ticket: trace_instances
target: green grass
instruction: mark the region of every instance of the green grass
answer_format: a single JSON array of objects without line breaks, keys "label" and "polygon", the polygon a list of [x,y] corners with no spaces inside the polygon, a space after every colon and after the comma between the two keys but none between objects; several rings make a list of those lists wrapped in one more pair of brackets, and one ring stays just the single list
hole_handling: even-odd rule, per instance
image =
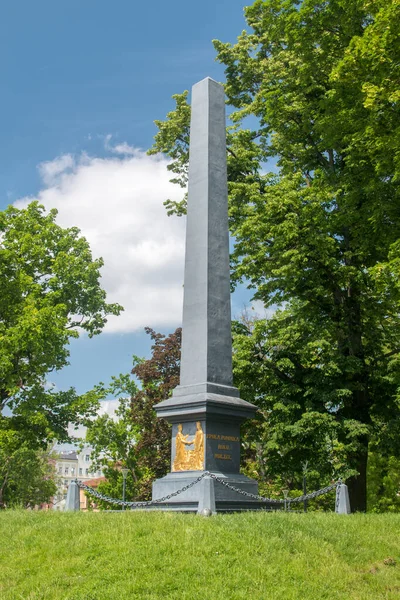
[{"label": "green grass", "polygon": [[400,515],[361,515],[260,513],[224,515],[209,518],[174,513],[45,513],[14,511],[0,512],[0,600],[152,600],[159,599],[194,600],[372,600],[400,598]]}]

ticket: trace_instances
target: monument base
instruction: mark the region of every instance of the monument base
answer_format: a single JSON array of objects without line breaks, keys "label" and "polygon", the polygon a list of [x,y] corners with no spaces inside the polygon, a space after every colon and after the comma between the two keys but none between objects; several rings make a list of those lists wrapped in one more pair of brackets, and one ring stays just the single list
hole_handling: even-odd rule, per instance
[{"label": "monument base", "polygon": [[[269,509],[266,503],[248,498],[228,488],[214,479],[215,512],[224,512],[251,511],[262,509]],[[185,512],[198,512],[199,506],[205,505],[202,495],[204,491],[203,480],[163,503],[159,503],[153,508]],[[205,472],[188,471],[186,472],[173,472],[153,483],[152,498],[156,500],[174,493],[191,483]],[[227,483],[244,491],[254,494],[258,494],[258,483],[242,474],[231,473],[213,472],[213,474]]]},{"label": "monument base", "polygon": [[[240,425],[243,420],[253,417],[256,411],[255,406],[239,398],[239,391],[233,387],[206,382],[190,386],[178,386],[171,397],[155,406],[157,416],[164,418],[172,424],[172,441],[171,472],[165,477],[153,482],[152,497],[153,501],[175,493],[189,485],[206,472],[213,474],[231,486],[252,494],[258,494],[258,483],[240,473]],[[201,508],[210,503],[212,512],[223,512],[247,510],[256,510],[261,507],[265,508],[265,504],[247,497],[231,489],[214,479],[206,484],[204,477],[200,482],[158,506],[166,509],[197,512]]]}]

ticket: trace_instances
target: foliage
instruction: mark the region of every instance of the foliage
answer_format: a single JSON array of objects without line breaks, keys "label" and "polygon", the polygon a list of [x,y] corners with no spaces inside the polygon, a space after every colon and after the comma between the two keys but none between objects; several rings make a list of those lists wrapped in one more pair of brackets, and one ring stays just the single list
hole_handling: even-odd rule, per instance
[{"label": "foliage", "polygon": [[[112,396],[121,396],[115,420],[108,415],[103,415],[88,424],[87,441],[93,448],[92,456],[97,466],[102,468],[107,480],[99,484],[98,491],[109,496],[121,498],[123,482],[121,467],[126,467],[130,470],[126,483],[126,500],[146,500],[151,498],[151,485],[153,480],[163,476],[169,471],[171,450],[171,434],[170,427],[164,420],[157,418],[153,406],[167,398],[179,382],[181,334],[180,328],[166,336],[148,328],[144,328],[153,341],[151,358],[146,360],[134,356],[132,374],[139,382],[139,387],[128,373],[114,378],[108,388],[103,387],[103,397]],[[102,508],[109,507],[106,503],[99,502]]]},{"label": "foliage", "polygon": [[0,595],[3,600],[22,598],[33,600],[177,600],[214,600],[221,597],[231,600],[331,600],[397,600],[400,583],[399,515],[352,515],[318,514],[260,513],[220,515],[207,519],[193,515],[156,512],[94,513],[75,513],[19,511],[0,514],[0,537],[8,543],[0,545]]},{"label": "foliage", "polygon": [[181,328],[176,329],[174,333],[167,335],[160,334],[149,328],[144,328],[153,341],[151,359],[136,362],[132,372],[140,383],[140,388],[132,398],[131,405],[132,417],[140,432],[140,436],[137,443],[137,455],[138,465],[142,473],[141,488],[139,495],[139,499],[151,499],[151,484],[154,479],[166,475],[170,468],[171,446],[171,427],[166,421],[157,417],[154,410],[154,406],[171,395],[173,389],[179,384],[180,368]]},{"label": "foliage", "polygon": [[[232,283],[245,282],[266,306],[280,305],[274,317],[251,328],[242,327],[236,336],[236,380],[247,399],[258,403],[267,421],[261,433],[268,474],[301,474],[301,464],[306,458],[320,471],[333,475],[347,466],[347,474],[360,473],[348,480],[353,508],[366,509],[366,474],[368,446],[371,439],[387,454],[398,453],[400,360],[399,282],[400,250],[399,174],[400,158],[400,120],[398,84],[400,65],[400,0],[303,0],[258,0],[244,10],[249,29],[242,32],[235,45],[214,41],[220,63],[225,64],[227,103],[234,108],[228,133],[228,161],[230,228],[236,242],[232,257]],[[171,171],[181,174],[185,183],[189,114],[185,94],[176,97],[178,107],[161,123],[152,152],[161,151],[172,157]],[[276,159],[277,173],[265,172],[270,158]],[[166,204],[169,211],[182,215],[183,205]]]},{"label": "foliage", "polygon": [[0,429],[0,508],[16,506],[21,506],[25,508],[50,502],[55,493],[57,488],[55,480],[55,464],[54,457],[49,450],[33,450],[25,440],[16,432]]},{"label": "foliage", "polygon": [[[140,433],[139,427],[132,418],[131,397],[137,393],[138,389],[136,384],[129,374],[113,377],[109,387],[103,389],[103,396],[121,397],[114,418],[107,414],[100,415],[93,421],[88,423],[86,438],[92,449],[91,456],[96,469],[101,469],[107,480],[99,483],[98,491],[113,498],[122,498],[123,492],[123,477],[120,468],[128,468],[129,472],[126,479],[126,499],[131,500],[136,498],[138,491],[141,474],[138,469],[136,448],[136,444]],[[95,501],[99,506],[109,508],[108,504]],[[134,357],[135,362],[141,361]]]},{"label": "foliage", "polygon": [[51,371],[60,369],[68,363],[70,339],[79,337],[79,332],[84,330],[90,337],[100,333],[106,322],[109,314],[118,315],[123,308],[117,304],[106,304],[106,293],[100,286],[102,259],[93,260],[88,243],[76,227],[64,229],[56,224],[56,209],[47,213],[36,201],[23,210],[11,206],[0,214],[0,278],[2,282],[2,292],[0,298],[0,407],[2,426],[16,432],[23,432],[31,447],[44,446],[55,437],[60,441],[67,439],[67,426],[69,422],[79,422],[83,417],[94,413],[98,397],[96,390],[78,397],[73,387],[67,391],[58,391],[48,386],[46,378]]},{"label": "foliage", "polygon": [[[255,401],[259,409],[256,420],[245,424],[244,437],[247,447],[246,458],[251,466],[255,460],[254,468],[257,479],[267,480],[272,476],[280,478],[288,489],[301,489],[303,465],[307,462],[309,466],[308,480],[313,490],[334,479],[346,478],[353,474],[347,467],[348,456],[351,450],[357,453],[360,422],[349,420],[342,424],[337,413],[337,408],[342,399],[347,397],[347,389],[341,389],[341,376],[330,354],[332,348],[323,339],[315,341],[312,330],[300,315],[295,321],[290,310],[278,310],[273,319],[249,321],[235,324],[234,347],[234,368],[235,380],[244,399]],[[342,428],[346,428],[347,446],[341,441]]]},{"label": "foliage", "polygon": [[375,452],[371,452],[369,456],[368,467],[368,509],[372,512],[400,512],[400,461],[398,457],[392,456],[383,456]]},{"label": "foliage", "polygon": [[[156,119],[155,124],[159,129],[155,137],[155,143],[153,148],[147,152],[151,155],[160,152],[167,153],[172,160],[166,168],[173,173],[175,177],[170,181],[185,189],[188,179],[189,137],[190,108],[187,102],[188,91],[186,91],[181,94],[172,95],[176,105],[175,110],[167,114],[167,124]],[[186,193],[180,202],[169,200],[164,201],[168,215],[177,214],[180,216],[186,212],[186,205],[187,195]]]}]

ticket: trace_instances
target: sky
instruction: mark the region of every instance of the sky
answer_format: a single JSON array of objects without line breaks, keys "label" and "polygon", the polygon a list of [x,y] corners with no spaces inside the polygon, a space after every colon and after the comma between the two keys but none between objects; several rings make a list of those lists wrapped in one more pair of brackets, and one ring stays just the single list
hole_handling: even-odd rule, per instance
[{"label": "sky", "polygon": [[[110,302],[118,302],[126,308],[121,317],[111,317],[102,334],[90,340],[85,336],[71,342],[70,365],[49,378],[60,390],[73,386],[81,394],[100,381],[107,383],[112,375],[130,372],[133,355],[150,356],[150,342],[143,329],[146,325],[166,334],[181,325],[183,280],[185,218],[167,217],[162,203],[166,198],[180,199],[181,190],[169,183],[166,157],[145,155],[156,132],[155,119],[163,119],[174,106],[171,95],[181,92],[207,76],[224,82],[223,67],[216,63],[211,39],[234,42],[245,26],[242,0],[163,1],[139,2],[132,0],[70,0],[66,3],[49,0],[14,0],[2,4],[0,16],[0,76],[2,83],[0,98],[0,128],[2,139],[0,150],[0,210],[12,203],[21,208],[36,198],[48,209],[55,207],[59,212],[57,222],[63,226],[77,226],[88,240],[95,257],[103,256],[102,284]],[[250,300],[250,295],[243,287],[232,298],[232,311],[236,316]]]}]

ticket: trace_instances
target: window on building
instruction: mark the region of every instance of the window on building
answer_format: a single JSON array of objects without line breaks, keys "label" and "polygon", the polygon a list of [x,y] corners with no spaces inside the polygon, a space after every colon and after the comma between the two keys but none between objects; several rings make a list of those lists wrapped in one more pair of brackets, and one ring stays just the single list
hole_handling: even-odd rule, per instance
[{"label": "window on building", "polygon": [[62,466],[59,466],[58,469],[58,473],[61,474],[62,474]]},{"label": "window on building", "polygon": [[91,455],[87,454],[85,456],[85,462],[90,462],[90,456]]},{"label": "window on building", "polygon": [[86,475],[89,475],[89,470],[90,469],[86,468]]},{"label": "window on building", "polygon": [[64,472],[65,475],[68,475],[69,471],[69,467],[65,467]]},{"label": "window on building", "polygon": [[73,467],[71,467],[71,475],[75,475],[75,468]]},{"label": "window on building", "polygon": [[64,480],[64,485],[67,486],[68,486],[68,482],[69,484],[68,480]]},{"label": "window on building", "polygon": [[79,475],[83,475],[83,468],[79,468]]}]

